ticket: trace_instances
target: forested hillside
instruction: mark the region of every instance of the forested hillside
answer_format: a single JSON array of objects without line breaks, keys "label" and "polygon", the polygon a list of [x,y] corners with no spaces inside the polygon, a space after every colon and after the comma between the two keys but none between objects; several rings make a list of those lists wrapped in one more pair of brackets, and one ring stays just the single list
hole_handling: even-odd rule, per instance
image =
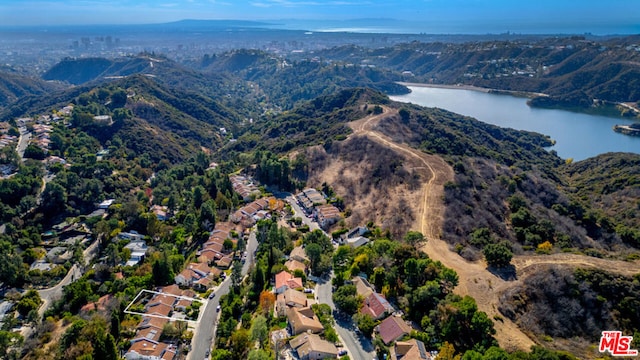
[{"label": "forested hillside", "polygon": [[394,82],[401,80],[400,74],[388,70],[377,68],[344,63],[326,63],[320,58],[293,61],[264,52],[255,50],[239,50],[217,55],[205,56],[200,64],[194,65],[207,73],[227,71],[237,75],[243,79],[259,86],[260,92],[260,101],[273,104],[284,109],[290,109],[299,101],[309,100],[321,96],[330,95],[342,89],[358,87],[366,87],[388,93],[401,94],[408,92],[406,88]]},{"label": "forested hillside", "polygon": [[[567,189],[583,202],[592,203],[595,211],[594,217],[600,221],[602,227],[608,231],[616,231],[621,237],[625,241],[637,247],[640,242],[640,218],[639,214],[640,206],[640,156],[636,154],[628,154],[610,153],[564,166],[563,171],[569,178]],[[613,222],[606,221],[607,216],[611,218]]]},{"label": "forested hillside", "polygon": [[[634,76],[636,54],[623,42],[602,44],[567,38],[546,40],[539,43],[408,44],[386,49],[339,48],[317,54],[319,58],[292,61],[259,51],[242,50],[206,57],[191,69],[150,53],[124,59],[65,59],[45,76],[80,85],[51,95],[21,99],[4,109],[0,117],[14,127],[16,117],[58,114],[61,107],[73,105],[72,111],[51,125],[48,149],[30,152],[23,163],[11,147],[2,153],[4,162],[16,165],[18,173],[0,183],[0,217],[8,231],[0,236],[0,276],[8,286],[51,286],[84,260],[82,244],[70,245],[71,259],[52,270],[28,269],[45,254],[45,231],[65,221],[83,222],[91,235],[102,240],[96,265],[65,289],[44,318],[38,313],[39,299],[33,292],[15,295],[22,315],[14,321],[34,324],[38,336],[26,340],[23,354],[40,359],[51,345],[52,359],[90,358],[109,345],[109,354],[127,350],[138,326],[119,304],[129,302],[138,291],[168,284],[193,259],[217,222],[223,222],[242,204],[242,196],[235,194],[229,175],[244,172],[260,183],[259,196],[286,190],[294,192],[311,185],[323,190],[344,218],[328,229],[336,238],[356,226],[366,225],[371,244],[355,249],[339,247],[331,264],[332,239],[296,224],[287,205],[270,220],[260,221],[256,231],[261,243],[256,264],[244,281],[237,264],[227,268],[235,286],[223,300],[217,336],[220,354],[242,358],[254,349],[271,356],[269,341],[249,341],[249,329],[274,306],[261,300],[273,274],[284,269],[285,251],[304,243],[313,275],[337,272],[335,299],[345,313],[355,314],[363,300],[345,280],[365,274],[375,289],[396,305],[415,328],[407,335],[445,353],[466,352],[465,358],[545,359],[566,356],[545,350],[595,343],[599,331],[614,325],[632,335],[638,331],[637,279],[601,271],[549,267],[542,259],[576,255],[588,265],[591,258],[632,262],[639,257],[640,233],[637,229],[639,155],[609,154],[570,164],[545,149],[552,141],[540,134],[496,127],[446,111],[393,102],[383,93],[403,90],[394,81],[409,78],[448,83],[464,82],[506,89],[566,93],[582,90],[590,99],[615,86],[626,100],[636,97],[635,90],[621,85],[627,75]],[[459,279],[452,270],[417,250],[427,242],[440,238],[448,243],[456,260],[482,269],[505,290],[491,317],[472,298],[453,294]],[[539,344],[530,354],[515,352],[511,355],[496,347],[495,324],[508,320],[517,324]],[[145,233],[150,250],[138,266],[121,265],[131,252],[123,250],[126,241],[107,241],[129,229]],[[118,299],[108,312],[91,318],[78,315],[81,307],[109,294]],[[611,51],[621,64],[601,82],[584,74],[609,66],[600,56]],[[411,227],[441,210],[443,219],[431,221],[439,226],[422,235]],[[233,229],[221,248],[241,251],[246,239]],[[514,255],[538,265],[517,274],[510,262]],[[116,201],[105,213],[109,219],[88,215],[106,198]],[[152,205],[164,206],[174,219],[161,221],[150,209]],[[375,322],[355,315],[356,326],[373,330]],[[270,316],[269,329],[286,327],[285,319]],[[52,155],[64,160],[52,165],[35,160]],[[183,342],[180,331],[168,328],[166,337]],[[331,311],[321,313],[316,306],[325,324],[331,324]],[[444,175],[436,181],[435,159]],[[387,345],[375,344],[379,354],[387,353]],[[520,70],[501,76],[507,66]],[[499,291],[488,282],[485,292]],[[339,61],[322,61],[332,53]],[[464,75],[471,71],[485,74],[477,77]],[[516,286],[503,285],[507,281],[519,281]],[[43,185],[45,173],[52,177]]]},{"label": "forested hillside", "polygon": [[602,332],[612,328],[619,329],[625,333],[638,334],[638,314],[640,289],[637,276],[633,278],[614,274],[599,270],[571,269],[567,267],[554,267],[547,270],[542,269],[525,280],[523,285],[511,289],[501,296],[500,311],[506,316],[516,321],[523,329],[533,334],[544,335],[549,339],[553,339],[556,347],[587,357],[597,356],[590,348],[588,344],[598,342]]},{"label": "forested hillside", "polygon": [[472,42],[460,44],[430,43],[410,43],[387,48],[371,49],[349,46],[327,50],[316,53],[319,57],[348,62],[358,65],[373,65],[403,72],[405,81],[441,84],[466,84],[501,90],[533,92],[550,94],[551,98],[536,99],[533,104],[549,106],[561,105],[565,106],[588,107],[592,105],[591,99],[599,99],[614,102],[636,102],[640,100],[640,74],[639,59],[640,39],[634,37],[597,41],[586,40],[581,37],[562,37],[528,41],[512,41]]},{"label": "forested hillside", "polygon": [[305,102],[291,110],[269,117],[248,127],[243,135],[239,137],[237,142],[228,146],[225,151],[245,152],[255,150],[272,150],[282,154],[294,149],[315,145],[329,143],[334,140],[344,139],[350,131],[346,123],[352,120],[364,116],[369,112],[361,106],[368,102],[375,103],[385,103],[390,101],[383,94],[369,89],[359,88],[361,89],[347,89],[335,92],[325,96],[321,96],[311,101]]},{"label": "forested hillside", "polygon": [[12,72],[0,70],[0,108],[1,108],[22,98],[31,95],[39,95],[55,91],[63,88],[58,84],[48,83],[38,79],[20,75]]}]

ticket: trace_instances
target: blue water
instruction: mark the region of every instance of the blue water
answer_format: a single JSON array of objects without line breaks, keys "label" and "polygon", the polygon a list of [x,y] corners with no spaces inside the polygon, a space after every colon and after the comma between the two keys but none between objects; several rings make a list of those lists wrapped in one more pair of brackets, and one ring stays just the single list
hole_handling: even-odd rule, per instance
[{"label": "blue water", "polygon": [[592,115],[552,109],[531,108],[526,103],[527,99],[506,95],[499,95],[467,90],[418,87],[410,87],[412,92],[406,95],[390,97],[395,101],[408,102],[429,107],[437,107],[461,114],[473,117],[484,122],[513,129],[535,131],[549,136],[556,141],[556,145],[551,148],[562,158],[572,158],[577,161],[608,152],[627,152],[640,153],[640,137],[633,137],[614,132],[611,128],[617,124],[632,124],[634,120]]}]

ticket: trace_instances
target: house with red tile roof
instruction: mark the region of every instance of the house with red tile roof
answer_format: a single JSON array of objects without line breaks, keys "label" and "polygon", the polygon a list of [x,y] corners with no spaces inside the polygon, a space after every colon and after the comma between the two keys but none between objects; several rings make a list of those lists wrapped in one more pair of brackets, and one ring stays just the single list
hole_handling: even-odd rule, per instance
[{"label": "house with red tile roof", "polygon": [[224,247],[224,240],[220,241],[216,238],[209,238],[213,240],[206,242],[203,246],[202,250],[211,250],[219,253],[222,254]]},{"label": "house with red tile roof", "polygon": [[216,265],[221,268],[224,269],[228,269],[233,261],[232,257],[228,255],[227,255],[216,262]]},{"label": "house with red tile roof", "polygon": [[162,334],[163,328],[146,327],[137,331],[134,337],[130,341],[132,344],[139,341],[147,340],[152,341],[159,342],[160,338]]},{"label": "house with red tile roof", "polygon": [[384,343],[387,345],[394,341],[395,341],[410,333],[411,332],[411,328],[401,317],[397,316],[389,316],[384,320],[377,326],[377,330]]},{"label": "house with red tile roof", "polygon": [[168,294],[176,296],[182,296],[183,292],[179,287],[178,285],[174,284],[162,287],[158,289],[160,293]]},{"label": "house with red tile roof", "polygon": [[191,269],[187,268],[174,277],[174,280],[178,285],[183,286],[191,286],[193,282],[198,280],[200,277],[196,272]]},{"label": "house with red tile roof", "polygon": [[286,271],[282,271],[275,275],[275,287],[274,292],[277,294],[283,293],[286,289],[297,289],[303,287],[302,278],[296,277],[290,273]]},{"label": "house with red tile roof", "polygon": [[369,315],[374,319],[377,320],[381,319],[390,314],[394,312],[394,309],[384,296],[378,293],[372,292],[368,297],[364,299],[363,306],[360,310],[361,313]]},{"label": "house with red tile roof", "polygon": [[179,299],[174,306],[175,309],[182,312],[186,311],[186,308],[192,305],[192,301],[191,300],[183,299]]},{"label": "house with red tile roof", "polygon": [[175,348],[171,345],[159,342],[145,340],[134,342],[125,355],[125,359],[130,360],[172,360],[175,356]]},{"label": "house with red tile roof", "polygon": [[100,311],[106,311],[107,309],[108,304],[115,298],[110,293],[99,298],[98,301],[89,303],[83,306],[80,310],[81,312]]},{"label": "house with red tile roof", "polygon": [[182,272],[174,277],[174,280],[178,285],[192,287],[197,287],[200,289],[205,290],[212,285],[212,279],[215,277],[220,275],[221,271],[218,269],[212,269],[205,263],[190,263]]},{"label": "house with red tile roof", "polygon": [[164,318],[147,316],[143,316],[143,318],[140,323],[139,323],[137,328],[140,329],[150,328],[163,329],[164,325],[168,323],[169,321],[170,320]]},{"label": "house with red tile roof", "polygon": [[225,256],[224,255],[224,254],[220,252],[214,250],[208,249],[202,249],[204,250],[200,250],[197,254],[198,258],[198,261],[203,262],[201,263],[213,264],[218,260]]},{"label": "house with red tile roof", "polygon": [[163,304],[169,306],[173,306],[176,300],[176,297],[174,296],[162,294],[155,294],[152,298],[147,304],[147,306],[149,306],[157,304]]},{"label": "house with red tile roof", "polygon": [[146,314],[151,315],[167,317],[169,317],[173,310],[173,304],[169,305],[161,303],[154,303],[156,304],[148,305],[146,307]]}]

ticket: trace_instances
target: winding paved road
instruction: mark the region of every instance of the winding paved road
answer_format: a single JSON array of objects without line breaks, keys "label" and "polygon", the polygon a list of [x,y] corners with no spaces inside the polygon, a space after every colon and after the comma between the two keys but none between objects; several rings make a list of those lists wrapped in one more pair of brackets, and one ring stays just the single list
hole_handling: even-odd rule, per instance
[{"label": "winding paved road", "polygon": [[[371,359],[375,359],[375,348],[370,340],[361,335],[357,335],[354,331],[356,327],[351,319],[344,320],[340,319],[336,319],[335,324],[336,331],[342,340],[343,344],[348,351],[351,359],[361,359],[366,360]],[[332,280],[334,276],[332,272],[329,280],[319,282],[316,287],[317,302],[329,305],[335,314],[336,307],[332,300]]]},{"label": "winding paved road", "polygon": [[41,318],[51,305],[53,302],[61,298],[63,294],[63,288],[67,285],[78,279],[82,276],[86,264],[90,264],[98,253],[98,246],[100,242],[100,239],[96,239],[89,247],[83,251],[84,264],[74,264],[70,269],[65,277],[56,285],[50,288],[38,290],[38,292],[43,302],[38,311]]},{"label": "winding paved road", "polygon": [[[199,322],[194,332],[194,336],[191,343],[192,349],[187,356],[187,360],[206,359],[207,352],[212,348],[215,341],[215,331],[217,327],[218,313],[216,309],[219,304],[219,297],[228,293],[231,285],[231,276],[228,276],[220,285],[218,288],[214,290],[215,295],[213,299],[207,301]],[[250,234],[246,249],[248,255],[245,264],[243,264],[242,273],[243,276],[247,275],[250,268],[254,261],[254,253],[258,245],[254,230]]]},{"label": "winding paved road", "polygon": [[[349,353],[351,359],[361,359],[365,360],[375,358],[374,348],[371,341],[362,336],[359,336],[354,332],[355,328],[351,320],[340,320],[336,319],[335,328],[345,347]],[[318,282],[315,290],[318,303],[327,304],[335,314],[336,307],[332,300],[332,282],[334,275],[332,271],[329,279]],[[310,231],[320,229],[318,224],[306,216],[293,196],[287,196],[287,200],[294,211],[294,215],[303,218],[303,224],[309,225]],[[323,231],[324,235],[330,236]]]}]

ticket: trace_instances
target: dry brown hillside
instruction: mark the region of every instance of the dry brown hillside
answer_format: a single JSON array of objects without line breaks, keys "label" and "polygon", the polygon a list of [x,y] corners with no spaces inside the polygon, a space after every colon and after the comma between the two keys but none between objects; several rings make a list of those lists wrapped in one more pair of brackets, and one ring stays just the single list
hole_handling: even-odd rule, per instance
[{"label": "dry brown hillside", "polygon": [[[453,179],[453,170],[441,157],[428,154],[396,141],[381,132],[376,125],[383,119],[388,124],[399,119],[398,110],[385,107],[382,114],[369,116],[349,124],[354,132],[346,141],[333,143],[326,148],[316,147],[307,150],[310,167],[309,185],[318,186],[325,182],[332,185],[337,194],[343,197],[352,214],[347,220],[348,226],[359,225],[368,221],[373,221],[392,233],[395,238],[400,238],[407,230],[419,230],[429,239],[423,249],[432,259],[437,260],[458,273],[459,284],[454,291],[461,295],[469,295],[476,299],[479,308],[495,320],[496,336],[500,346],[508,350],[527,350],[538,341],[535,334],[522,331],[514,322],[499,312],[500,296],[511,289],[521,286],[528,277],[557,265],[601,269],[624,275],[640,273],[640,265],[636,262],[628,262],[600,259],[574,254],[557,254],[549,256],[521,255],[514,257],[515,277],[506,280],[489,271],[484,261],[468,261],[452,250],[442,238],[442,229],[445,206],[443,200],[444,184]],[[397,131],[402,131],[403,127],[399,126]]]}]

